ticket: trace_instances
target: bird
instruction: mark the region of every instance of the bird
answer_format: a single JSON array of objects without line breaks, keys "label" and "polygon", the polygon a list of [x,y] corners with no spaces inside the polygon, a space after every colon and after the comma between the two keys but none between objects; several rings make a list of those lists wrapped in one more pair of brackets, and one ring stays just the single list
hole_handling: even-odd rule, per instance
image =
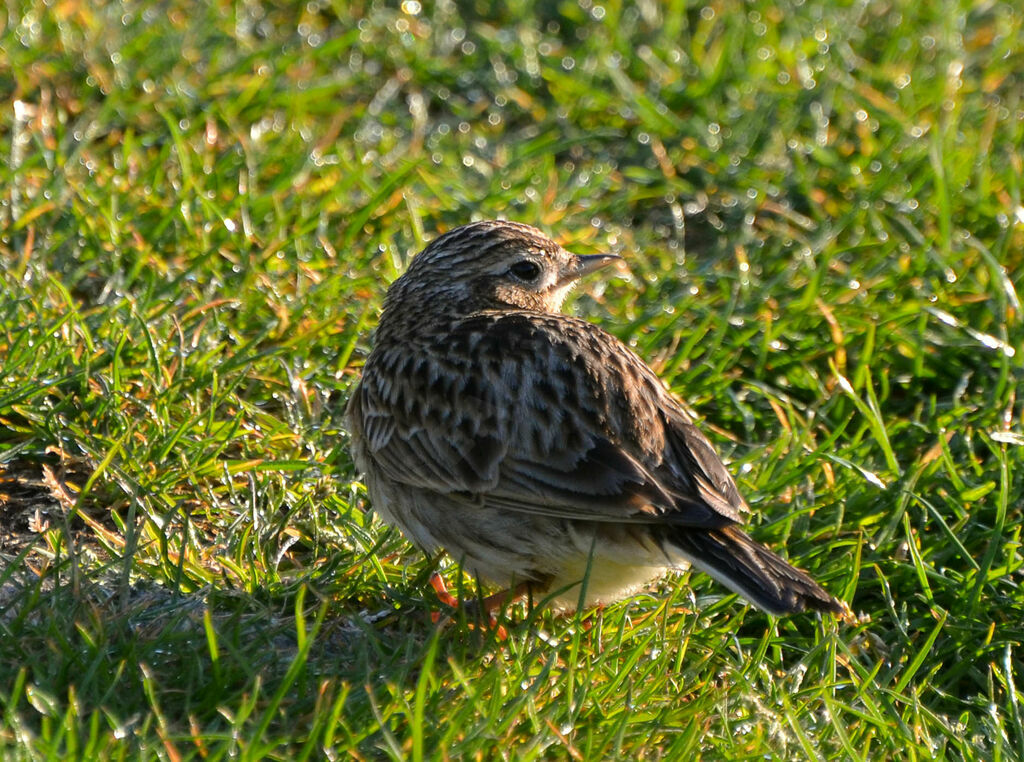
[{"label": "bird", "polygon": [[624,260],[616,254],[573,255],[537,228],[513,221],[483,220],[456,227],[432,240],[388,288],[373,343],[345,412],[355,467],[362,473],[372,509],[427,553],[446,551],[464,570],[515,595],[530,592],[561,612],[610,604],[637,594],[672,570],[695,567],[765,612],[779,616],[808,610],[848,616],[849,606],[743,530],[744,516],[750,509],[713,446],[659,377],[632,349],[594,323],[562,312],[563,299],[582,277]]}]

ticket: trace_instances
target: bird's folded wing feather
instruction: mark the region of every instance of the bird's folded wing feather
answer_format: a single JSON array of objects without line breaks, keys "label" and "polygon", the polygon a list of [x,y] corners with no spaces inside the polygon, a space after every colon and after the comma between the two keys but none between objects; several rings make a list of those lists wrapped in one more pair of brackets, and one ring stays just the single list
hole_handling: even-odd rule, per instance
[{"label": "bird's folded wing feather", "polygon": [[719,527],[737,523],[743,502],[730,477],[709,444],[642,362],[618,341],[591,324],[563,317],[521,315],[466,322],[458,328],[470,335],[446,337],[450,344],[471,349],[461,352],[384,353],[375,359],[377,372],[366,372],[351,404],[350,417],[377,468],[389,479],[451,496],[453,500],[557,517],[598,521],[664,521],[692,526]]}]

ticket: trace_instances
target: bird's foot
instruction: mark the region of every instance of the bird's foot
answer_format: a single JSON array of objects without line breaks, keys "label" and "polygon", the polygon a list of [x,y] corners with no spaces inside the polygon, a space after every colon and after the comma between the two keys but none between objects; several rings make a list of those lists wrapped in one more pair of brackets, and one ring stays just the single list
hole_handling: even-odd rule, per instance
[{"label": "bird's foot", "polygon": [[[529,593],[530,583],[523,581],[512,588],[495,593],[484,598],[463,602],[449,592],[443,578],[438,572],[433,572],[429,581],[431,586],[435,591],[439,600],[444,604],[456,610],[460,609],[468,614],[474,614],[481,613],[486,614],[486,621],[500,640],[507,640],[507,631],[504,626],[498,623],[497,612],[501,610],[508,604]],[[431,619],[435,624],[441,620],[441,613],[436,611],[431,613]]]}]

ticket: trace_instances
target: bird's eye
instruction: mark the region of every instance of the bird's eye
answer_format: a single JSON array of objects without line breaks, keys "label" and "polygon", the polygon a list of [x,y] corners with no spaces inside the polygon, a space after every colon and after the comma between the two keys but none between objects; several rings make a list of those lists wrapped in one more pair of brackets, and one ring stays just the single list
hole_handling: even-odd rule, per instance
[{"label": "bird's eye", "polygon": [[531,282],[537,279],[540,273],[540,267],[534,262],[530,260],[522,260],[515,263],[509,268],[509,272],[518,279],[527,282]]}]

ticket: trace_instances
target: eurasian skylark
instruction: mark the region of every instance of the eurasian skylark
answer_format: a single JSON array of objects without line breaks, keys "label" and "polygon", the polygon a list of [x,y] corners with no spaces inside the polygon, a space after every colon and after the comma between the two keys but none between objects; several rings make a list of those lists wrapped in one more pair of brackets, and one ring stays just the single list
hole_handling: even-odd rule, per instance
[{"label": "eurasian skylark", "polygon": [[575,609],[586,576],[586,606],[622,599],[671,569],[693,564],[767,612],[779,614],[815,609],[843,615],[849,609],[803,572],[748,536],[740,527],[746,503],[714,449],[651,369],[624,344],[592,323],[560,313],[563,299],[579,278],[620,259],[612,255],[575,256],[532,227],[514,222],[482,221],[454,229],[432,241],[388,291],[372,351],[347,411],[355,462],[364,475],[374,510],[426,551],[444,549],[472,573],[495,584],[555,594],[556,607]]}]

